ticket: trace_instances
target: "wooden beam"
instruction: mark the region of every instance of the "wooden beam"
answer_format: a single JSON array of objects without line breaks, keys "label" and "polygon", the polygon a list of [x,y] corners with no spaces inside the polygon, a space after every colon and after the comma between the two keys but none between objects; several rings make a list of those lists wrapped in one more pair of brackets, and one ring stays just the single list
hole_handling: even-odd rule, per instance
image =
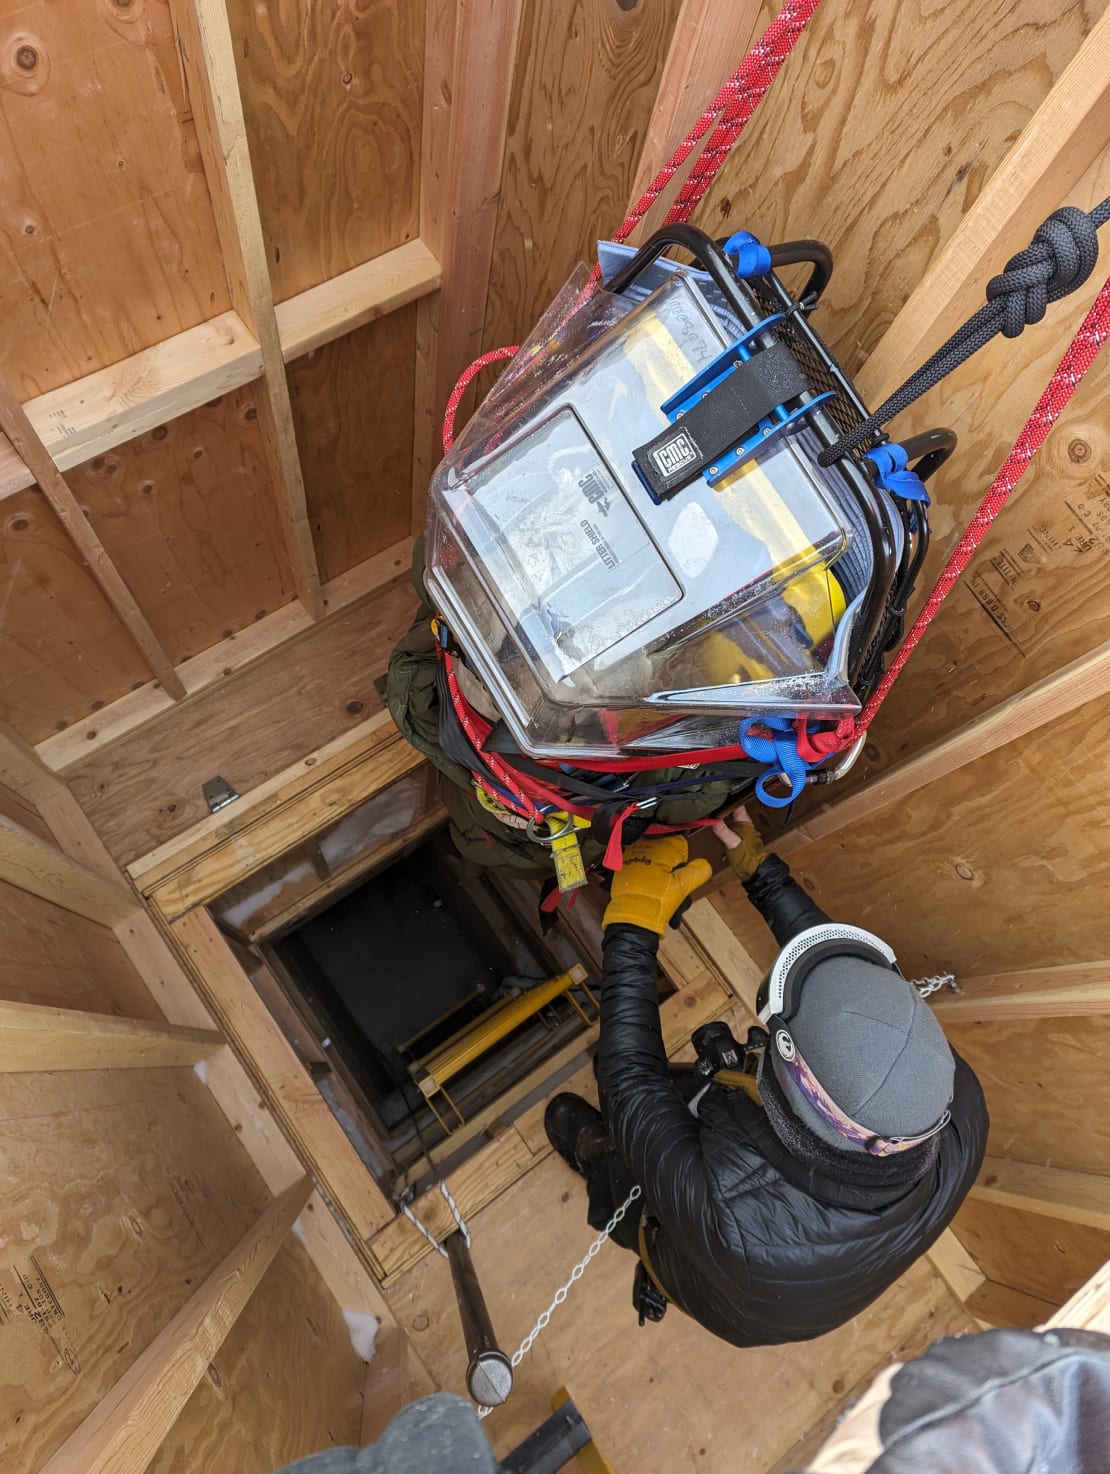
[{"label": "wooden beam", "polygon": [[974,1199],[1067,1222],[1110,1231],[1110,1177],[997,1158],[989,1157],[984,1160],[979,1176],[969,1195]]},{"label": "wooden beam", "polygon": [[35,485],[35,479],[5,434],[0,434],[0,500]]},{"label": "wooden beam", "polygon": [[289,1233],[313,1191],[311,1182],[303,1177],[273,1201],[251,1229],[43,1467],[39,1474],[142,1474],[197,1386]]},{"label": "wooden beam", "polygon": [[134,643],[169,696],[178,697],[185,693],[168,656],[119,572],[113,563],[7,381],[0,377],[0,425],[23,460]]},{"label": "wooden beam", "polygon": [[258,417],[293,577],[299,598],[314,619],[323,615],[322,593],[273,299],[228,17],[222,0],[172,0],[171,8],[234,308],[259,343],[264,377],[257,398]]},{"label": "wooden beam", "polygon": [[702,898],[693,904],[682,920],[681,931],[687,933],[723,981],[755,1018],[756,1012],[756,994],[765,973],[735,936],[725,921],[708,899]]},{"label": "wooden beam", "polygon": [[277,305],[275,311],[283,356],[286,363],[403,306],[421,299],[440,288],[441,276],[439,261],[419,237]]},{"label": "wooden beam", "polygon": [[194,1065],[224,1043],[218,1032],[0,1000],[0,1073],[42,1071]]},{"label": "wooden beam", "polygon": [[[271,652],[314,626],[302,604],[294,602],[280,609],[177,666],[187,700],[244,671]],[[108,748],[174,705],[158,686],[149,684],[116,700],[90,717],[39,743],[33,751],[56,773],[64,773],[96,753]],[[336,617],[397,579],[411,564],[413,539],[408,537],[324,585],[325,621]]]},{"label": "wooden beam", "polygon": [[977,1262],[959,1239],[953,1230],[949,1227],[926,1254],[933,1267],[945,1282],[957,1300],[965,1302],[975,1294],[985,1282],[985,1277]]},{"label": "wooden beam", "polygon": [[215,813],[129,867],[129,874],[168,920],[210,901],[298,843],[334,823],[370,797],[421,766],[425,760],[400,734],[388,713],[383,711],[253,790],[225,812]]},{"label": "wooden beam", "polygon": [[249,1062],[260,1092],[303,1162],[309,1163],[324,1195],[335,1204],[359,1239],[367,1239],[393,1217],[394,1209],[367,1172],[345,1133],[241,968],[208,911],[198,908],[174,923],[168,930],[206,1005],[240,1056]]},{"label": "wooden beam", "polygon": [[1041,1329],[1072,1327],[1110,1334],[1110,1264],[1106,1264],[1053,1315],[1045,1322]]},{"label": "wooden beam", "polygon": [[67,470],[259,377],[262,354],[236,312],[227,312],[141,351],[113,365],[26,402],[23,409],[59,469]]},{"label": "wooden beam", "polygon": [[[673,31],[655,103],[645,136],[629,201],[629,210],[637,204],[643,193],[748,50],[761,9],[758,0],[738,0],[723,6],[716,0],[683,0]],[[635,244],[643,239],[645,222],[629,238]]]},{"label": "wooden beam", "polygon": [[1065,203],[1075,184],[1105,149],[1110,123],[1110,71],[1105,60],[1110,51],[1110,15],[1108,11],[1097,21],[1075,55],[920,282],[856,378],[862,397],[876,407],[973,312],[983,305],[986,279],[1001,270],[1010,255],[1028,245],[1034,232],[1052,210]]},{"label": "wooden beam", "polygon": [[97,923],[110,927],[125,920],[140,907],[138,899],[121,884],[111,882],[95,871],[71,858],[6,817],[0,815],[0,878],[16,886]]},{"label": "wooden beam", "polygon": [[34,808],[40,809],[43,802],[64,788],[62,781],[43,761],[33,748],[6,724],[0,722],[0,782],[18,794]]},{"label": "wooden beam", "polygon": [[459,374],[481,351],[509,110],[523,0],[432,0],[427,9],[421,191],[421,237],[442,265],[442,290],[421,314],[417,333],[413,530],[423,528],[426,481],[439,456],[438,428],[446,402]]},{"label": "wooden beam", "polygon": [[907,796],[935,780],[1039,729],[1043,726],[1110,692],[1110,642],[1105,643],[1021,692],[1009,697],[995,708],[870,781],[864,788],[818,810],[774,842],[774,850],[785,857]]},{"label": "wooden beam", "polygon": [[943,1022],[982,1022],[1001,1019],[1038,1019],[1110,1014],[1110,960],[1009,973],[992,974],[960,979],[961,995],[946,993],[934,995],[933,1008]]}]

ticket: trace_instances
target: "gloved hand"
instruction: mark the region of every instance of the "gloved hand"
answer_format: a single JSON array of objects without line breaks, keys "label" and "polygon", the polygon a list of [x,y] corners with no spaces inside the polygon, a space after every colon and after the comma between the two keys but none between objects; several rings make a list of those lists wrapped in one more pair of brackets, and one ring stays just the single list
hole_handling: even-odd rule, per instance
[{"label": "gloved hand", "polygon": [[712,866],[703,859],[688,861],[688,843],[682,834],[640,840],[625,850],[622,869],[613,876],[610,901],[603,919],[604,926],[620,923],[632,924],[663,936],[670,919],[695,889],[711,878]]},{"label": "gloved hand", "polygon": [[742,883],[750,880],[768,855],[759,832],[751,821],[745,808],[741,806],[734,810],[728,821],[722,820],[713,826],[713,832],[725,846],[727,861],[733,872]]}]

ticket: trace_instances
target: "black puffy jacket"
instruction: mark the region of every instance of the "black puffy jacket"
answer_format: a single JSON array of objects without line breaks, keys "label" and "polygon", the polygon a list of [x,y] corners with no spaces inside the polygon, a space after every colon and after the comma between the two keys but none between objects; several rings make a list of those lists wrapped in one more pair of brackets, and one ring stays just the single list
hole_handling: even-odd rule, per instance
[{"label": "black puffy jacket", "polygon": [[[887,1289],[944,1231],[976,1177],[984,1153],[988,1121],[983,1095],[972,1071],[958,1056],[951,1121],[928,1156],[929,1168],[917,1182],[879,1183],[881,1161],[905,1171],[898,1158],[867,1159],[868,1186],[845,1181],[863,1168],[847,1156],[842,1171],[826,1171],[788,1155],[760,1107],[744,1093],[711,1086],[694,1116],[670,1078],[659,1022],[655,933],[623,923],[606,929],[597,1069],[603,1114],[617,1147],[643,1189],[648,1252],[653,1270],[671,1298],[711,1332],[740,1347],[810,1339],[843,1324]],[[773,856],[746,887],[782,944],[804,928],[827,919],[791,878],[782,859]]]}]

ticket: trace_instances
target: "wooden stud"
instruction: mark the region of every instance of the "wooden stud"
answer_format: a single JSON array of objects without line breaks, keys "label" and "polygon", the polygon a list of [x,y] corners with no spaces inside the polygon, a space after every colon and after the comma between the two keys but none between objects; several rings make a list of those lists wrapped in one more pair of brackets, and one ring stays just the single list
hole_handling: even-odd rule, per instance
[{"label": "wooden stud", "polygon": [[30,421],[7,381],[0,377],[0,425],[25,463],[137,648],[145,658],[156,678],[171,697],[181,697],[184,689],[166,653]]},{"label": "wooden stud", "polygon": [[309,1199],[313,1184],[303,1177],[275,1199],[252,1228],[44,1466],[39,1474],[142,1474],[208,1368]]},{"label": "wooden stud", "polygon": [[1110,1177],[1061,1169],[1005,1159],[987,1157],[969,1196],[981,1201],[1099,1229],[1110,1230]]},{"label": "wooden stud", "polygon": [[[292,603],[176,667],[186,692],[185,701],[246,670],[278,648],[314,626],[302,604]],[[34,751],[56,774],[65,772],[125,738],[175,705],[156,684],[149,684],[104,707],[89,721],[78,723],[36,745]],[[413,539],[407,538],[330,581],[324,587],[325,621],[334,619],[394,581],[411,563]]]},{"label": "wooden stud", "polygon": [[174,923],[168,932],[209,1008],[231,1043],[253,1066],[261,1093],[304,1161],[310,1162],[321,1189],[361,1240],[368,1237],[393,1218],[394,1208],[368,1174],[340,1125],[247,978],[209,912],[198,908]]},{"label": "wooden stud", "polygon": [[1110,1334],[1110,1263],[1108,1263],[1051,1317],[1044,1324],[1041,1329],[1072,1327]]},{"label": "wooden stud", "polygon": [[931,1264],[959,1301],[966,1302],[985,1282],[985,1277],[978,1264],[950,1227],[941,1236],[927,1253]]},{"label": "wooden stud", "polygon": [[1018,972],[990,974],[958,980],[962,990],[959,996],[944,993],[933,996],[933,1009],[944,1023],[982,1022],[1000,1019],[1044,1019],[1110,1014],[1110,960],[1084,964],[1073,964]]},{"label": "wooden stud", "polygon": [[[723,6],[716,0],[684,0],[672,33],[662,76],[646,133],[629,202],[629,210],[637,204],[643,193],[748,50],[760,11],[758,0],[746,0]],[[645,233],[645,222],[629,237],[632,243],[640,243]]]},{"label": "wooden stud", "polygon": [[71,858],[6,817],[0,815],[0,879],[96,922],[109,927],[126,920],[140,905],[136,897],[121,884],[111,882],[95,871]]},{"label": "wooden stud", "polygon": [[935,780],[1029,734],[1110,692],[1110,642],[1105,643],[1025,690],[1010,697],[990,711],[873,779],[867,786],[815,812],[774,842],[775,851],[784,856],[793,854],[811,842],[835,832],[912,793]]},{"label": "wooden stud", "polygon": [[35,808],[40,808],[43,802],[65,788],[63,782],[43,761],[36,751],[6,724],[0,723],[0,782],[17,793]]},{"label": "wooden stud", "polygon": [[324,606],[267,263],[228,18],[221,0],[174,0],[171,6],[233,304],[260,346],[263,370],[262,391],[257,397],[258,415],[294,581],[299,597],[313,619],[321,617]]},{"label": "wooden stud", "polygon": [[224,1044],[221,1034],[214,1031],[140,1021],[99,1014],[0,1000],[0,1073],[193,1065]]},{"label": "wooden stud", "polygon": [[683,918],[681,930],[689,934],[721,979],[744,1005],[754,1019],[756,1012],[756,994],[765,972],[741,944],[723,918],[707,898],[696,900]]},{"label": "wooden stud", "polygon": [[1110,73],[1105,60],[1110,48],[1110,13],[1102,14],[1075,55],[911,295],[855,379],[862,396],[874,406],[882,401],[964,321],[983,304],[986,279],[1001,270],[1010,255],[1028,245],[1034,231],[1052,210],[1067,200],[1070,191],[1106,146],[1110,99]]},{"label": "wooden stud", "polygon": [[422,239],[416,239],[276,305],[275,311],[282,352],[287,363],[437,290],[441,282],[440,263]]}]

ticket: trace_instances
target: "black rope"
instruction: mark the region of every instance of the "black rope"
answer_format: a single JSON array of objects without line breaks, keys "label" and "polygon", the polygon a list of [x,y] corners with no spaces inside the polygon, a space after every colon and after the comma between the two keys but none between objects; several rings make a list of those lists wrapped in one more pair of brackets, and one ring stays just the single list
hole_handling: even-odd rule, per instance
[{"label": "black rope", "polygon": [[1098,228],[1110,220],[1110,197],[1089,212],[1068,205],[1054,212],[1037,230],[1030,246],[1013,257],[1002,272],[987,283],[985,304],[964,324],[869,417],[818,456],[823,467],[871,440],[881,426],[904,410],[999,334],[1016,338],[1027,325],[1041,321],[1049,305],[1079,288],[1093,272],[1098,258]]}]

